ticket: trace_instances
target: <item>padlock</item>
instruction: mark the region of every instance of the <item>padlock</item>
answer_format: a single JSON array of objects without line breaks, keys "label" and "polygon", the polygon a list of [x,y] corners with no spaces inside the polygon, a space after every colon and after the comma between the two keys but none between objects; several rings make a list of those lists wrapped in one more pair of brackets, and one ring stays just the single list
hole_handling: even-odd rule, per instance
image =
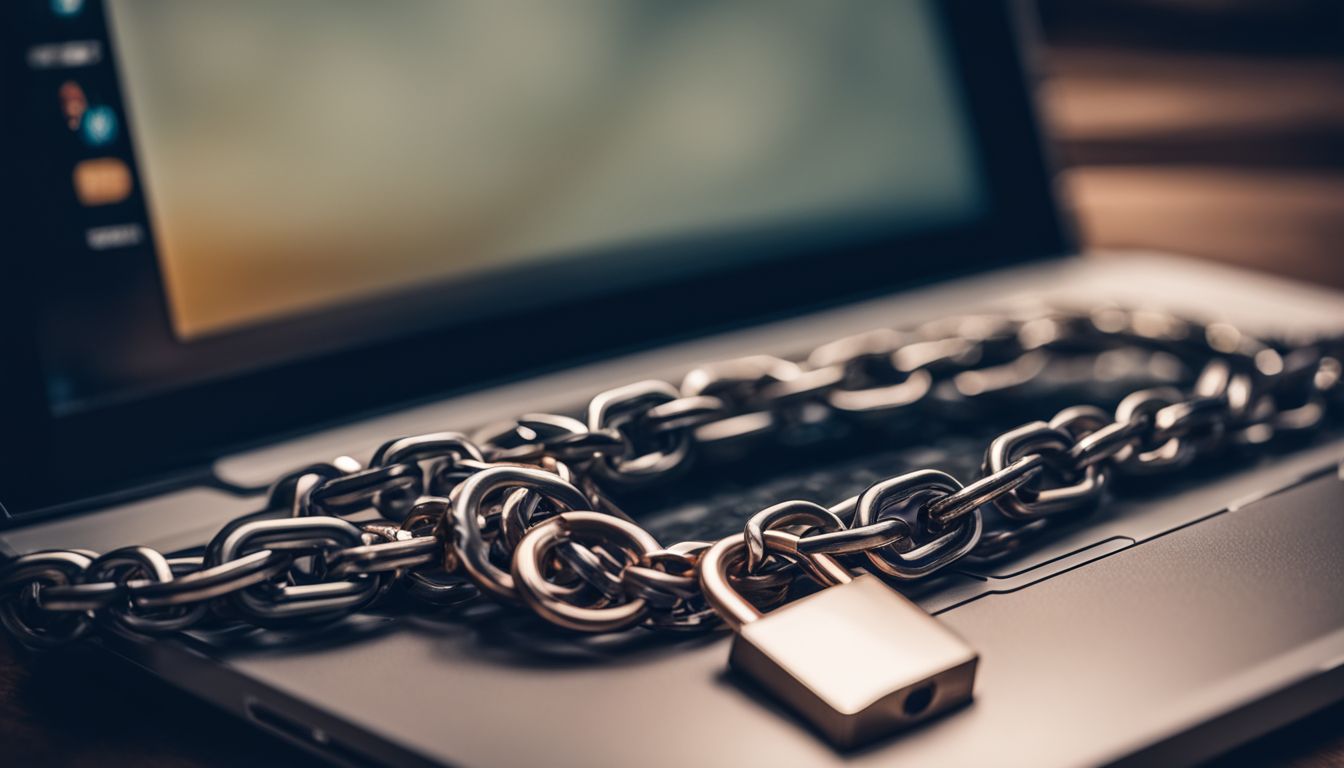
[{"label": "padlock", "polygon": [[848,748],[924,721],[971,700],[978,655],[969,645],[937,620],[871,574],[853,576],[830,555],[801,555],[797,550],[798,536],[771,529],[764,533],[769,550],[795,561],[824,588],[764,615],[729,584],[729,574],[746,556],[746,543],[740,535],[721,540],[704,554],[698,568],[702,591],[711,606],[734,631],[729,666],[750,677],[806,719],[838,747]]}]

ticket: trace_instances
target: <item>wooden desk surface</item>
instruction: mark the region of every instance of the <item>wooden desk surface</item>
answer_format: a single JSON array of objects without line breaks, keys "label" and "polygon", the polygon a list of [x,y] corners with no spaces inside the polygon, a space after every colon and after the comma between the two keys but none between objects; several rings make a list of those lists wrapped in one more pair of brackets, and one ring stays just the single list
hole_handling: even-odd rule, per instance
[{"label": "wooden desk surface", "polygon": [[1042,111],[1051,130],[1063,169],[1062,185],[1088,247],[1150,247],[1210,259],[1344,289],[1344,92],[1344,58],[1294,57],[1257,58],[1096,49],[1053,49],[1041,93]]},{"label": "wooden desk surface", "polygon": [[[1234,60],[1057,50],[1043,95],[1067,169],[1062,176],[1089,245],[1152,247],[1219,260],[1344,288],[1344,151],[1335,146],[1344,125],[1344,67],[1337,61],[1238,62]],[[166,766],[299,765],[312,763],[303,753],[131,669],[113,669],[81,655],[63,655],[36,660],[21,659],[0,643],[0,764]],[[1225,756],[1217,765],[1270,764],[1289,766],[1344,765],[1344,706],[1336,706]]]}]

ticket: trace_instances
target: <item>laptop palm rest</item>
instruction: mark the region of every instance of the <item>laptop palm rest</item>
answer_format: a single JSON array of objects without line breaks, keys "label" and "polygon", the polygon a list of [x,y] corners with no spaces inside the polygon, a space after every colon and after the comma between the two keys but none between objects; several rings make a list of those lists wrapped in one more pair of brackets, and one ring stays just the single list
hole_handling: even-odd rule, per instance
[{"label": "laptop palm rest", "polygon": [[[471,621],[443,626],[401,621],[353,642],[312,646],[216,647],[211,653],[254,685],[248,696],[300,723],[310,716],[360,723],[358,738],[375,755],[374,733],[423,757],[464,765],[522,764],[583,765],[621,763],[631,743],[658,744],[676,737],[714,746],[714,763],[888,764],[894,756],[920,764],[1063,764],[1109,762],[1145,748],[1148,758],[1185,762],[1249,739],[1344,693],[1344,572],[1344,485],[1335,469],[1266,497],[1117,550],[1091,551],[1018,576],[985,580],[981,595],[940,615],[982,653],[982,665],[974,704],[925,728],[856,753],[837,754],[755,693],[723,672],[723,640],[591,651],[592,656],[548,657],[538,631],[487,632]],[[648,750],[640,762],[682,765],[682,751]],[[1244,718],[1239,728],[1207,729],[1196,726],[1224,718]],[[516,723],[527,723],[527,739],[508,736]],[[1275,694],[1295,686],[1311,689],[1276,699]]]}]

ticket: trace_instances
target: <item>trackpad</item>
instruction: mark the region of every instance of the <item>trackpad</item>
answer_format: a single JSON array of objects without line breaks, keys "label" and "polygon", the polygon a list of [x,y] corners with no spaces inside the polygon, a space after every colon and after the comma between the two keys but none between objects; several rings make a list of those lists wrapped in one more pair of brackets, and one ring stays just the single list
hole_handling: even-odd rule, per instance
[{"label": "trackpad", "polygon": [[1043,579],[991,592],[945,612],[940,616],[980,651],[982,657],[975,703],[963,723],[949,723],[949,730],[1020,722],[1022,711],[1050,727],[1016,732],[1015,747],[1022,754],[1054,754],[1074,748],[1095,749],[1116,739],[1155,738],[1176,723],[1197,722],[1344,661],[1344,485],[1335,469],[1262,499],[1119,550]]}]

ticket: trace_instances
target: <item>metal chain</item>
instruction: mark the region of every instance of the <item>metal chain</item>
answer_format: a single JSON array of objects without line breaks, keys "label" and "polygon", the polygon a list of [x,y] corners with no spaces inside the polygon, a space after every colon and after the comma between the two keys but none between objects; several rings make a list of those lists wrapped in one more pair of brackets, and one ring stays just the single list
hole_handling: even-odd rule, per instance
[{"label": "metal chain", "polygon": [[[982,561],[1008,556],[1044,529],[1102,505],[1115,476],[1171,472],[1220,451],[1248,450],[1316,430],[1340,410],[1343,337],[1269,345],[1222,323],[1201,325],[1163,313],[1108,307],[1081,313],[1058,310],[951,318],[906,331],[882,329],[825,344],[798,360],[759,355],[702,366],[688,373],[680,385],[647,380],[604,392],[590,402],[586,422],[566,415],[531,414],[474,433],[438,432],[389,440],[364,467],[349,457],[297,469],[273,482],[263,509],[230,522],[200,552],[173,557],[143,546],[99,554],[82,550],[41,551],[17,557],[0,569],[0,623],[25,646],[48,647],[72,641],[93,629],[148,634],[243,624],[278,628],[329,622],[395,599],[442,607],[483,595],[527,607],[551,623],[582,632],[611,632],[633,627],[692,630],[715,626],[720,621],[701,595],[696,569],[710,543],[690,541],[665,547],[615,505],[611,491],[673,479],[695,459],[716,462],[747,455],[768,439],[789,444],[828,439],[865,424],[913,424],[917,418],[969,419],[1040,394],[1039,381],[1054,361],[1082,358],[1094,361],[1084,378],[1095,376],[1107,355],[1136,354],[1199,371],[1185,385],[1140,389],[1122,398],[1113,413],[1085,404],[1002,433],[988,444],[981,476],[966,483],[931,468],[888,478],[829,509],[808,501],[784,501],[751,517],[742,534],[748,555],[730,576],[737,589],[761,606],[783,600],[796,577],[812,569],[810,555],[828,553],[898,580],[923,579],[962,559]],[[782,528],[797,539],[790,553],[766,545]]]}]

